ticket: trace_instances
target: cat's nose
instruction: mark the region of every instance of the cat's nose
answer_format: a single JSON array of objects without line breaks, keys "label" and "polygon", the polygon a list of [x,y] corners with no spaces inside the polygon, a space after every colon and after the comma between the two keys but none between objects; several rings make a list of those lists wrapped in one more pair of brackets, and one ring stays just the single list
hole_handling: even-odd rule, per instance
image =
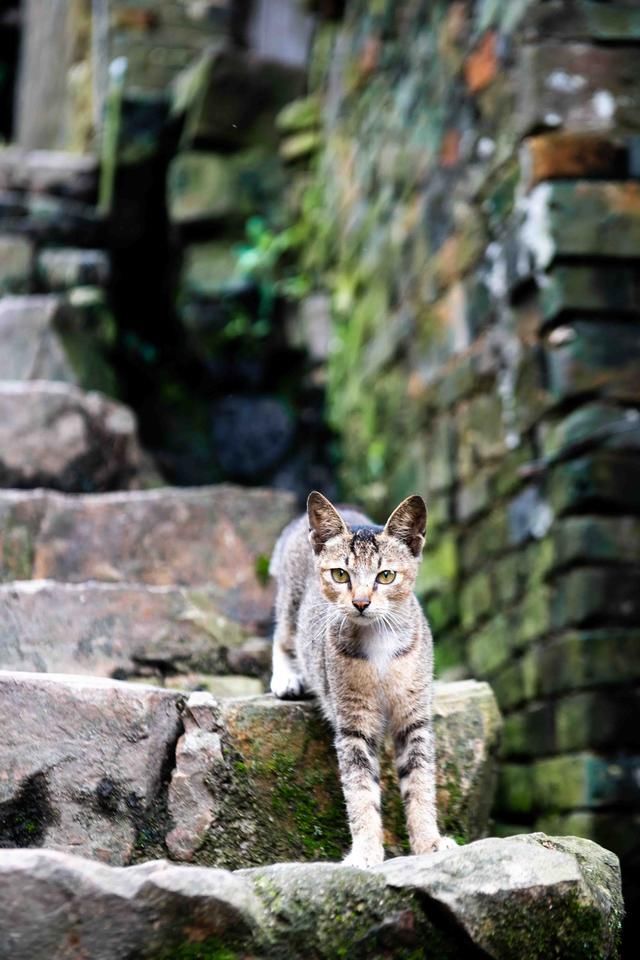
[{"label": "cat's nose", "polygon": [[369,606],[371,601],[365,598],[363,599],[353,599],[352,602],[353,606],[362,614],[367,607]]}]

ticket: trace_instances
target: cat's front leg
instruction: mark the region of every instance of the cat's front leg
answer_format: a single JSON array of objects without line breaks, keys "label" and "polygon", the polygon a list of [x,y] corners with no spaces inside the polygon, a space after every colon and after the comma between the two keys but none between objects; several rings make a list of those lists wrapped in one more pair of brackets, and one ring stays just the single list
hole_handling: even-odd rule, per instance
[{"label": "cat's front leg", "polygon": [[275,632],[272,655],[272,674],[270,686],[273,694],[280,699],[290,700],[304,698],[306,694],[304,682],[298,667],[287,636],[282,634],[285,632],[277,627]]},{"label": "cat's front leg", "polygon": [[404,804],[411,851],[415,854],[427,854],[456,846],[455,841],[440,834],[437,822],[434,737],[431,714],[430,691],[425,688],[420,695],[400,695],[395,698],[390,718],[400,790]]},{"label": "cat's front leg", "polygon": [[384,859],[379,764],[379,748],[381,736],[382,721],[377,709],[363,709],[363,704],[357,700],[352,704],[343,704],[342,709],[338,709],[335,741],[341,779],[352,840],[352,852],[344,859],[344,864],[364,868],[382,863]]}]

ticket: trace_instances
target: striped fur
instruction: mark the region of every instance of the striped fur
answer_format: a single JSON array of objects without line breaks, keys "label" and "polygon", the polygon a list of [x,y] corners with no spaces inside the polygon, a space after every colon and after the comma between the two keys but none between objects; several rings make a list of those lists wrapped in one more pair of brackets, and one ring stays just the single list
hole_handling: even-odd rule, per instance
[{"label": "striped fur", "polygon": [[[335,743],[352,838],[352,848],[346,863],[368,867],[383,861],[379,751],[386,729],[392,735],[412,852],[425,854],[453,844],[438,832],[436,813],[434,747],[432,724],[432,637],[413,590],[425,533],[426,509],[420,497],[407,498],[394,512],[383,529],[372,524],[363,514],[350,510],[337,511],[320,493],[309,496],[308,514],[286,528],[275,547],[272,568],[278,579],[271,690],[282,699],[314,694],[335,732]],[[348,571],[348,583],[337,583],[331,572],[336,569]],[[380,582],[378,574],[388,569],[396,574],[391,584]]]}]

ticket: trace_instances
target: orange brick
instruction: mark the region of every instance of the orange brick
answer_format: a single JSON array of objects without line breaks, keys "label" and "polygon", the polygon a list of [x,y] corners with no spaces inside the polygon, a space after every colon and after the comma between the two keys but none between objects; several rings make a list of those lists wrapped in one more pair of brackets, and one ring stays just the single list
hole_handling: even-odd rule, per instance
[{"label": "orange brick", "polygon": [[622,147],[601,136],[590,134],[555,132],[526,138],[523,147],[523,166],[527,186],[532,187],[544,180],[587,177],[615,177],[624,172],[624,151]]},{"label": "orange brick", "polygon": [[444,135],[441,147],[440,156],[440,162],[443,167],[454,167],[458,162],[459,158],[460,142],[461,139],[459,130],[452,129],[447,131]]},{"label": "orange brick", "polygon": [[141,31],[148,31],[153,29],[159,25],[159,15],[156,11],[147,7],[135,7],[116,11],[113,15],[113,26],[119,29],[125,29]]},{"label": "orange brick", "polygon": [[498,72],[497,37],[495,31],[488,31],[475,49],[466,60],[464,67],[464,74],[468,89],[472,93],[480,92],[492,82]]}]

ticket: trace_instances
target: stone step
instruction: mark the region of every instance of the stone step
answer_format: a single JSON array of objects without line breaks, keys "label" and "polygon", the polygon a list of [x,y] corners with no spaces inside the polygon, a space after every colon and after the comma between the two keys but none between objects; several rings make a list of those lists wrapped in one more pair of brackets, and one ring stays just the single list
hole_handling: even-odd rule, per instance
[{"label": "stone step", "polygon": [[[110,343],[111,332],[107,322],[72,307],[60,297],[47,295],[43,296],[6,296],[0,299],[0,380],[38,380],[61,381],[89,389],[97,389],[109,395],[117,395],[117,386],[114,374],[105,358],[105,352]],[[0,292],[2,288],[2,247],[0,243]]]},{"label": "stone step", "polygon": [[148,466],[138,441],[135,417],[129,408],[95,392],[87,393],[69,384],[46,381],[0,381],[0,487],[27,488],[46,487],[68,492],[87,492],[134,488],[162,481]]},{"label": "stone step", "polygon": [[94,863],[77,856],[46,850],[0,850],[0,955],[14,960],[78,960],[158,960],[169,957],[218,958],[246,957],[283,958],[447,957],[468,960],[481,956],[502,960],[517,958],[586,957],[616,960],[623,911],[619,865],[616,856],[588,840],[535,834],[525,837],[481,840],[465,847],[431,856],[400,858],[368,872],[335,864],[290,863],[237,872],[173,865],[161,860],[122,869]]},{"label": "stone step", "polygon": [[28,151],[13,145],[0,150],[0,190],[13,190],[27,193],[46,194],[69,197],[90,202],[96,199],[99,171],[98,159],[95,155],[71,153],[59,151],[37,150]]},{"label": "stone step", "polygon": [[99,581],[145,583],[149,585],[207,585],[216,595],[221,613],[253,629],[264,629],[270,620],[273,600],[273,583],[265,583],[269,556],[279,533],[296,511],[295,497],[283,491],[218,485],[198,488],[161,488],[157,490],[85,495],[69,495],[47,492],[0,491],[0,580],[50,579],[69,582]]},{"label": "stone step", "polygon": [[0,668],[4,669],[112,677],[123,679],[138,676],[166,678],[178,682],[190,674],[247,674],[264,678],[269,673],[271,644],[222,614],[218,604],[219,591],[202,588],[174,587],[150,587],[137,584],[112,584],[93,582],[77,584],[65,584],[46,581],[16,581],[0,585]]},{"label": "stone step", "polygon": [[[187,698],[177,692],[105,679],[2,671],[0,675],[0,771],[0,846],[48,846],[122,865],[169,854],[172,859],[233,868],[297,859],[340,859],[348,847],[348,833],[331,734],[311,702],[284,702],[270,696],[219,700],[202,691]],[[436,685],[434,714],[437,748],[439,811],[443,829],[462,840],[470,840],[486,833],[492,794],[500,719],[493,695],[486,683],[466,682]],[[389,852],[402,853],[404,820],[388,757],[384,769],[386,845]]]}]

